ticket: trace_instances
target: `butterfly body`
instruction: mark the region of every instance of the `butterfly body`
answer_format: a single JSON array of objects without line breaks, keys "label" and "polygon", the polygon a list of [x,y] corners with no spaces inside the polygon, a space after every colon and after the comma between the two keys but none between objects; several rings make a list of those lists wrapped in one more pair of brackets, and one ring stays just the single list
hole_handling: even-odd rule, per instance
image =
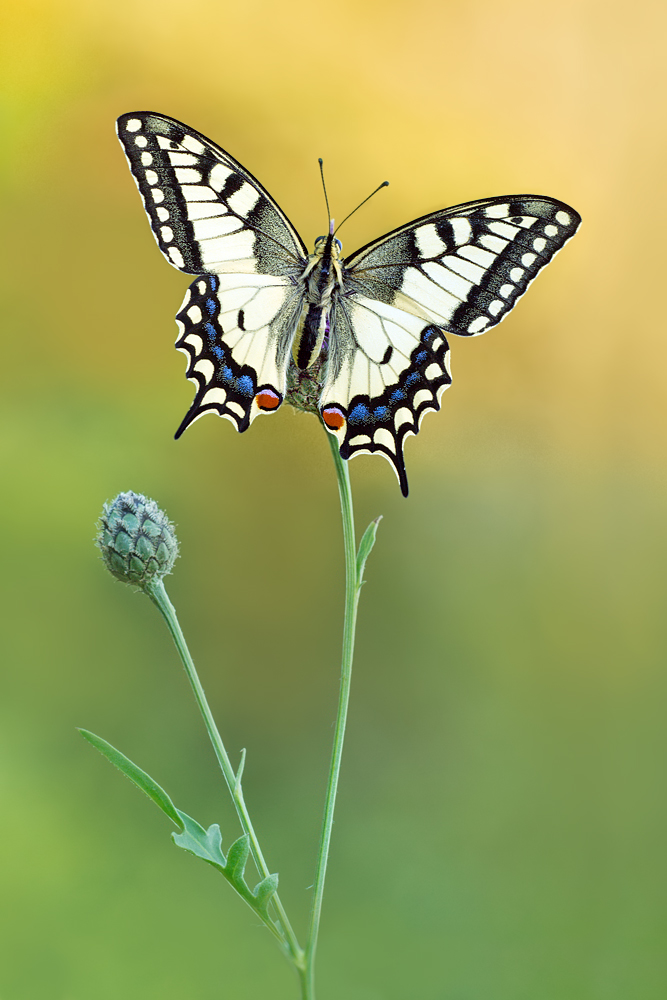
[{"label": "butterfly body", "polygon": [[341,245],[331,232],[328,236],[319,238],[316,242],[314,252],[309,257],[304,276],[306,283],[305,297],[306,309],[296,354],[296,363],[299,369],[304,371],[311,367],[318,357],[330,328],[330,317],[333,296],[343,285],[343,278],[339,261]]},{"label": "butterfly body", "polygon": [[333,232],[317,240],[311,255],[289,220],[261,184],[235,159],[198,132],[171,118],[147,111],[123,115],[118,121],[118,134],[143,199],[156,242],[171,265],[196,276],[176,317],[180,331],[176,346],[188,357],[187,376],[196,384],[196,396],[176,435],[208,411],[220,414],[244,432],[258,414],[275,412],[286,398],[318,412],[327,430],[337,437],[343,459],[362,453],[381,454],[391,462],[405,496],[408,488],[403,453],[405,437],[417,433],[425,412],[439,409],[442,392],[450,385],[448,333],[474,337],[502,321],[539,271],[578,229],[581,217],[566,204],[545,196],[515,195],[480,200],[429,214],[389,233],[345,258]]}]

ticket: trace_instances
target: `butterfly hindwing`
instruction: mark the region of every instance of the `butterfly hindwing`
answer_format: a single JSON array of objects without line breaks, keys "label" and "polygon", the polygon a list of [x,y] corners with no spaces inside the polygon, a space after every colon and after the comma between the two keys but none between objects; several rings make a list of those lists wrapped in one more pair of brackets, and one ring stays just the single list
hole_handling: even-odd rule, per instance
[{"label": "butterfly hindwing", "polygon": [[236,272],[286,275],[302,269],[307,251],[294,227],[261,184],[230,155],[199,133],[174,119],[151,112],[137,112],[123,115],[118,119],[117,131],[141,195],[157,244],[170,264],[189,274]]},{"label": "butterfly hindwing", "polygon": [[193,282],[176,317],[180,333],[175,345],[188,357],[187,377],[198,387],[195,398],[177,433],[177,438],[195,420],[207,412],[215,412],[233,422],[238,431],[245,431],[257,414],[274,412],[283,402],[289,352],[301,309],[301,299],[288,279],[265,275],[250,275],[234,273],[229,275],[203,275]]},{"label": "butterfly hindwing", "polygon": [[320,405],[325,424],[338,438],[342,457],[349,458],[359,453],[380,453],[393,464],[404,496],[408,490],[403,450],[404,438],[418,432],[422,417],[429,410],[439,410],[441,395],[451,382],[448,343],[441,329],[391,305],[360,295],[354,295],[337,304],[333,319],[336,338],[330,342],[328,369]]}]

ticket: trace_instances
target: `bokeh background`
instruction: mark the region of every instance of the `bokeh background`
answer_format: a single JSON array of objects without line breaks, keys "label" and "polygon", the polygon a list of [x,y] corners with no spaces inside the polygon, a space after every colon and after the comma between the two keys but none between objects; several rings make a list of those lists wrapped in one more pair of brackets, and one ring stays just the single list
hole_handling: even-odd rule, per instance
[{"label": "bokeh background", "polygon": [[265,848],[299,932],[305,926],[335,707],[341,629],[343,565],[335,481],[326,442],[314,419],[286,409],[242,435],[210,416],[175,443],[172,436],[192,398],[172,320],[189,279],[168,267],[156,249],[112,126],[119,112],[152,109],[180,118],[222,144],[263,181],[310,243],[326,226],[316,158],[324,156],[333,212],[339,219],[386,176],[392,185],[344,227],[347,251],[412,217],[468,199],[524,191],[554,195],[579,209],[585,225],[502,327],[477,340],[453,342],[454,386],[406,449],[412,496],[404,502],[388,464],[365,456],[351,464],[359,527],[384,514],[363,594],[350,725],[321,936],[319,1000],[656,1000],[666,995],[666,611],[664,237],[666,222],[664,100],[665,9],[646,0],[358,2],[158,0],[5,0],[2,65],[2,596],[0,987],[1,1000],[248,1000],[296,998],[296,982],[272,941],[217,874],[171,846],[168,821],[79,738],[76,725],[99,732],[146,768],[202,823],[221,822],[227,844],[238,830],[169,638],[149,602],[106,576],[91,542],[102,501],[129,487],[155,497],[177,523],[183,553],[169,587],[233,757],[247,746],[246,791]]}]

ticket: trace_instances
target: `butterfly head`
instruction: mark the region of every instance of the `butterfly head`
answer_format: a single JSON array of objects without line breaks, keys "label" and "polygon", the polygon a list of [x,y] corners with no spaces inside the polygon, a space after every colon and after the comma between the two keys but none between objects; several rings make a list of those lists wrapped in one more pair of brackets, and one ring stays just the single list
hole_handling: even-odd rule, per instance
[{"label": "butterfly head", "polygon": [[331,252],[334,257],[339,257],[342,251],[342,242],[331,234],[327,235],[323,235],[316,238],[314,246],[314,253],[321,257],[326,251],[328,242],[331,246]]},{"label": "butterfly head", "polygon": [[342,243],[331,233],[316,238],[313,253],[309,255],[307,268],[304,277],[308,276],[312,293],[317,287],[319,296],[324,295],[327,299],[335,283],[342,283],[341,260]]}]

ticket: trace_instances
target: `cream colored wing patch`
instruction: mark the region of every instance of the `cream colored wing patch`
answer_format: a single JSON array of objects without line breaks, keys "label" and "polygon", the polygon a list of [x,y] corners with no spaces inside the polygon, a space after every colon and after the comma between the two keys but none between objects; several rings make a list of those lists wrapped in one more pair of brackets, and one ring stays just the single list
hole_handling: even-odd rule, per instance
[{"label": "cream colored wing patch", "polygon": [[189,287],[177,318],[180,333],[175,345],[188,357],[187,377],[197,386],[196,396],[176,435],[180,436],[189,425],[207,412],[213,412],[230,420],[240,432],[246,430],[258,414],[275,412],[283,401],[291,347],[301,310],[301,297],[288,279],[265,275],[232,274],[217,276],[202,275]]}]

